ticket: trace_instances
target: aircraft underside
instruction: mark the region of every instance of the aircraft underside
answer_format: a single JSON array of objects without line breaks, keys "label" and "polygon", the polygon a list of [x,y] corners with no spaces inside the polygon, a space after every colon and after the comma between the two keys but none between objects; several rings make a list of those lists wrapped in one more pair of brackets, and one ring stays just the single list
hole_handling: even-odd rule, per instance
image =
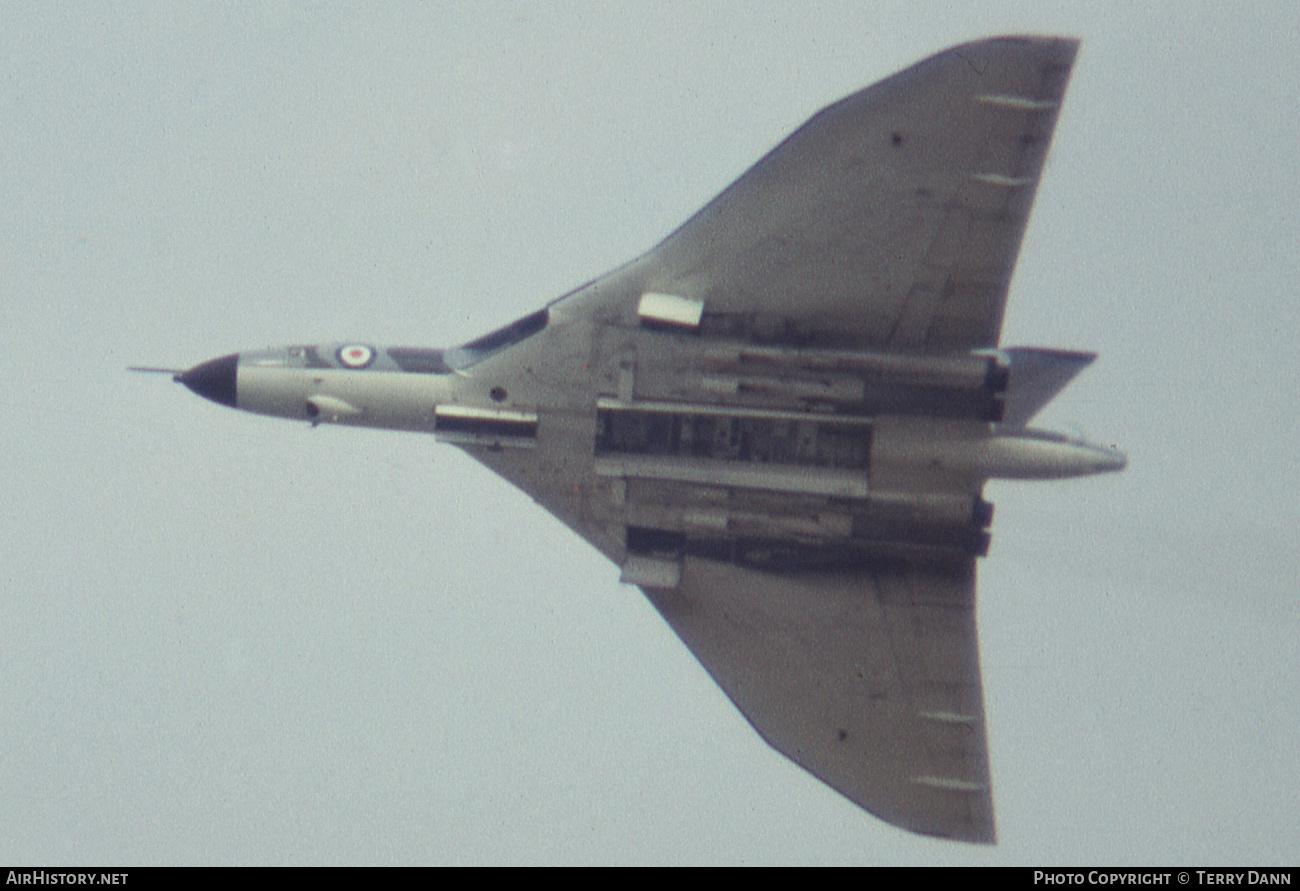
[{"label": "aircraft underside", "polygon": [[1115,450],[1027,427],[1033,416],[1095,356],[1087,351],[998,347],[1007,290],[1078,44],[1068,38],[1010,37],[973,42],[945,51],[820,111],[687,222],[643,256],[498,330],[451,350],[350,343],[286,347],[224,356],[174,374],[188,388],[222,405],[304,422],[425,432],[461,448],[519,487],[613,561],[623,582],[637,585],[765,741],[863,808],[908,831],[989,844],[996,838],[975,622],[975,563],[988,552],[993,508],[982,496],[987,479],[1052,479],[1121,470],[1126,458]]}]

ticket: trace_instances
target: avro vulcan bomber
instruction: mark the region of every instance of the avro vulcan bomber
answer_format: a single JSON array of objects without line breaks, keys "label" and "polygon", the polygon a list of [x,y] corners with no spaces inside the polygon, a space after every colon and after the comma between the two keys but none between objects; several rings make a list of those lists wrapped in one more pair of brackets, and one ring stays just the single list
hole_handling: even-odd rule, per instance
[{"label": "avro vulcan bomber", "polygon": [[820,111],[650,252],[490,334],[454,348],[387,347],[359,341],[240,352],[176,373],[176,379],[201,396],[233,408],[305,422],[425,432],[462,449],[521,489],[620,567],[622,581],[639,587],[766,742],[861,807],[905,830],[989,844],[995,836],[975,621],[975,565],[987,551],[993,507],[981,497],[988,479],[1052,479],[1121,470],[1126,458],[1115,450],[1027,427],[1029,420],[1095,355],[1086,352],[998,346],[1007,291],[1078,43],[1069,39],[1015,37],[978,41],[947,50]]}]

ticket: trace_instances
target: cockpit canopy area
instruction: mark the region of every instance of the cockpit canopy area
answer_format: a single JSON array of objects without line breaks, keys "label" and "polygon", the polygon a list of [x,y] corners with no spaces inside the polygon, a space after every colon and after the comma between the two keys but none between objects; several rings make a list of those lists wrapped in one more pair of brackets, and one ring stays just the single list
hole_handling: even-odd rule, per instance
[{"label": "cockpit canopy area", "polygon": [[444,375],[465,369],[544,330],[549,320],[549,312],[544,308],[461,346],[445,350],[421,347],[379,347],[357,341],[317,345],[299,345],[244,352],[239,355],[239,364],[252,367],[382,371],[418,374]]},{"label": "cockpit canopy area", "polygon": [[318,345],[297,345],[241,353],[241,365],[268,368],[297,368],[331,370],[380,371],[443,375],[452,373],[454,369],[444,360],[445,350],[417,347],[391,347],[383,348],[355,342]]}]

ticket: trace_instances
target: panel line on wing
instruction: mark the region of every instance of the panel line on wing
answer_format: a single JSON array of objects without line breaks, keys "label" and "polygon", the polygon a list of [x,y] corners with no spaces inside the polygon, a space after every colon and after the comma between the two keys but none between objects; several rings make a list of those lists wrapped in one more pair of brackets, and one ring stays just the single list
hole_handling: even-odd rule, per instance
[{"label": "panel line on wing", "polygon": [[999,187],[1010,188],[1017,188],[1034,183],[1034,178],[1028,177],[1017,177],[994,173],[972,174],[972,179],[978,182]]},{"label": "panel line on wing", "polygon": [[987,787],[982,784],[953,778],[926,776],[913,777],[913,782],[933,788],[951,791],[973,793],[986,791]]},{"label": "panel line on wing", "polygon": [[985,104],[1020,112],[1036,112],[1054,109],[1058,107],[1059,101],[1048,99],[1043,100],[1025,96],[1005,94],[984,94],[976,97],[976,101]]},{"label": "panel line on wing", "polygon": [[917,714],[922,718],[940,723],[951,724],[959,724],[972,726],[978,723],[978,718],[974,716],[959,714],[951,712],[929,711],[922,711]]}]

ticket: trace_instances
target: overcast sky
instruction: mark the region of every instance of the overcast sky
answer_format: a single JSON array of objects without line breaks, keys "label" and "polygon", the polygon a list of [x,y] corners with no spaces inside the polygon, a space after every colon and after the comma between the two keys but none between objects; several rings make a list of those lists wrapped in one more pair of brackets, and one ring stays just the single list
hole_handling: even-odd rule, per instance
[{"label": "overcast sky", "polygon": [[[0,45],[0,460],[0,862],[33,864],[424,863],[1294,864],[1300,851],[1300,313],[1297,309],[1300,233],[1300,8],[1293,3],[913,3],[829,4],[6,3]],[[523,314],[652,246],[820,107],[956,42],[1025,31],[1084,39],[1008,302],[1002,343],[1097,350],[1101,356],[1039,419],[1128,451],[1125,474],[1052,484],[992,484],[993,546],[980,567],[979,622],[999,846],[983,849],[912,836],[871,817],[766,747],[617,568],[467,455],[419,435],[310,427],[233,412],[126,365],[185,366],[239,349],[342,339],[434,346],[460,343]]]}]

